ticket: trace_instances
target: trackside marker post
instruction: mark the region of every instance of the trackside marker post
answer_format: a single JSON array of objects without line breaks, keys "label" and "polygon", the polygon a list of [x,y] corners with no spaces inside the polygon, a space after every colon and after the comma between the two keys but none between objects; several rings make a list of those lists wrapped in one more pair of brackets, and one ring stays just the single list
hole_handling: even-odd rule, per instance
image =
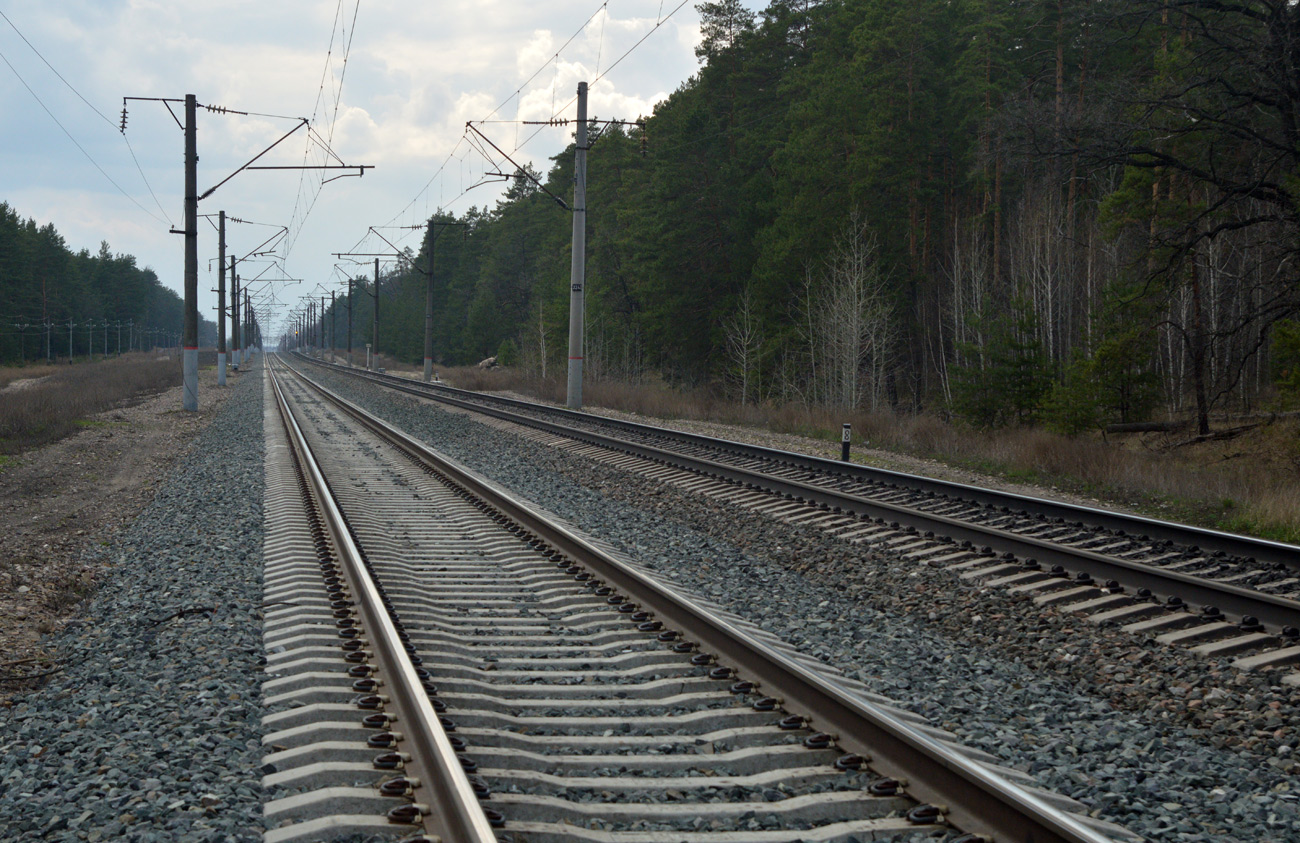
[{"label": "trackside marker post", "polygon": [[845,422],[842,426],[841,451],[841,461],[850,461],[851,429],[851,424]]}]

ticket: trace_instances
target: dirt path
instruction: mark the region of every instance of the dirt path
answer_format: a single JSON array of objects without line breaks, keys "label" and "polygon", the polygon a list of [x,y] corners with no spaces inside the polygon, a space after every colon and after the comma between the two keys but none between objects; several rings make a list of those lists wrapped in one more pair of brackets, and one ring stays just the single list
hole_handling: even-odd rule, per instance
[{"label": "dirt path", "polygon": [[229,388],[217,390],[215,369],[200,371],[200,410],[196,413],[181,412],[182,394],[179,386],[129,407],[112,410],[93,417],[80,432],[59,442],[18,455],[0,470],[0,638],[7,644],[0,662],[0,701],[30,685],[11,678],[57,668],[41,648],[41,636],[61,628],[76,616],[78,602],[93,592],[104,572],[82,562],[82,551],[94,543],[106,544],[146,506],[174,462],[220,410],[239,376],[231,373]]}]

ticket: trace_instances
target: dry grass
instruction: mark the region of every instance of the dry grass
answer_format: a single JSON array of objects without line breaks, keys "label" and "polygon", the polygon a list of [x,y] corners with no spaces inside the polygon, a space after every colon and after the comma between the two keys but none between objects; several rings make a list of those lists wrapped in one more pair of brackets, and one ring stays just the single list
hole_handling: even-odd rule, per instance
[{"label": "dry grass", "polygon": [[4,389],[15,381],[36,380],[50,375],[58,371],[62,371],[61,367],[54,365],[41,364],[34,365],[7,367],[0,367],[0,390]]},{"label": "dry grass", "polygon": [[134,398],[159,392],[181,383],[182,372],[178,360],[158,357],[148,354],[128,354],[116,359],[67,366],[29,367],[14,369],[0,369],[0,384],[10,385],[13,381],[35,377],[45,377],[40,382],[0,391],[0,454],[13,454],[62,438],[78,428],[78,421],[105,410],[128,403]]},{"label": "dry grass", "polygon": [[[1018,482],[1052,486],[1155,516],[1291,542],[1300,541],[1300,425],[1294,420],[1277,422],[1228,443],[1181,445],[1168,436],[1068,437],[1033,428],[978,431],[931,416],[805,407],[801,405],[741,406],[708,390],[678,390],[661,383],[634,384],[603,382],[584,385],[584,403],[654,418],[696,420],[754,427],[837,442],[843,422],[852,423],[855,441],[865,441],[872,447],[924,458]],[[482,391],[516,391],[558,404],[566,400],[563,378],[540,381],[516,370],[482,370],[465,367],[439,370],[443,378],[457,387]]]}]

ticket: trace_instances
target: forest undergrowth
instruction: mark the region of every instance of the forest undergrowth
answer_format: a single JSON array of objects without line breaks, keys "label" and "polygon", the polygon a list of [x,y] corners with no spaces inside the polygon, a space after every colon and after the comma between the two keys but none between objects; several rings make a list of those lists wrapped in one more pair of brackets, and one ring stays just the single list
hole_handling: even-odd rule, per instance
[{"label": "forest undergrowth", "polygon": [[[852,425],[856,459],[868,465],[877,461],[865,448],[936,461],[954,468],[1083,497],[1148,516],[1290,542],[1300,542],[1300,420],[1293,415],[1258,417],[1248,425],[1239,420],[1216,419],[1214,438],[1198,438],[1187,429],[1150,433],[1063,435],[1032,426],[983,430],[935,415],[813,407],[796,404],[741,404],[709,389],[678,389],[662,383],[597,382],[584,384],[584,404],[657,419],[712,422],[838,442],[844,422]],[[508,391],[563,405],[566,385],[561,377],[538,378],[519,369],[440,368],[440,377],[456,387],[481,391]]]}]

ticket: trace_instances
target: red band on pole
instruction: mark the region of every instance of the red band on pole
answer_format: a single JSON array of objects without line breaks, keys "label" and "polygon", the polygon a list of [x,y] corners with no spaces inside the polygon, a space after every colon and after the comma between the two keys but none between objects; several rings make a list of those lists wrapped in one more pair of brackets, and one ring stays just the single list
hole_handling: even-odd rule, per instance
[{"label": "red band on pole", "polygon": [[189,350],[193,350],[197,351],[198,347],[196,346],[192,347],[188,346],[184,346],[184,350],[188,351]]},{"label": "red band on pole", "polygon": [[571,356],[567,359],[572,360],[583,360],[584,358],[580,356],[577,357]]}]

